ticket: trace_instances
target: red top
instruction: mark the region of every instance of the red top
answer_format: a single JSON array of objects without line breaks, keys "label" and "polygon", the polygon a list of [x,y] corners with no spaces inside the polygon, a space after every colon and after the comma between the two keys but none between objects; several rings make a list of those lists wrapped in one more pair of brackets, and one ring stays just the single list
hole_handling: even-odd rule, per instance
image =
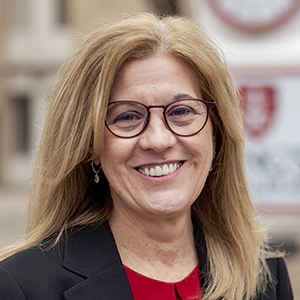
[{"label": "red top", "polygon": [[169,283],[156,280],[150,278],[142,275],[125,266],[124,266],[133,294],[135,300],[193,300],[201,300],[200,285],[200,276],[199,263],[192,272],[186,278],[179,282],[173,283]]}]

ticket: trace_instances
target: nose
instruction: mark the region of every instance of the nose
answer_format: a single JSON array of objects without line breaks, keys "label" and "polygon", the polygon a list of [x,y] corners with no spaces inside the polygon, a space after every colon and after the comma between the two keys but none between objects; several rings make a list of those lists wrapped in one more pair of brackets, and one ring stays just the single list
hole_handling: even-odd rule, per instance
[{"label": "nose", "polygon": [[141,135],[139,141],[140,145],[143,150],[147,150],[151,149],[158,153],[162,152],[167,149],[172,147],[176,144],[177,138],[175,134],[169,130],[165,123],[162,113],[157,111],[150,114],[149,121],[147,127]]}]

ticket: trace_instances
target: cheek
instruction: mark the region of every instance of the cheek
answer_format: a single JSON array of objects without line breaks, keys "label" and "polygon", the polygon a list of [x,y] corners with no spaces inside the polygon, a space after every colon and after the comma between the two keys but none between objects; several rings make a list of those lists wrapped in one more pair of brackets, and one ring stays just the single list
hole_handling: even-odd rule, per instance
[{"label": "cheek", "polygon": [[[118,143],[113,136],[112,136],[108,133],[107,132],[104,136],[103,146],[101,155],[100,159],[103,171],[109,180],[110,174],[115,167],[119,164],[118,159],[122,153],[119,154],[119,148]],[[115,161],[116,165],[113,165]]]},{"label": "cheek", "polygon": [[123,168],[126,164],[126,161],[131,157],[133,150],[133,142],[129,139],[123,139],[116,137],[109,133],[105,133],[104,138],[102,152],[100,158],[101,164],[104,172],[114,172],[114,170]]},{"label": "cheek", "polygon": [[193,153],[195,157],[201,158],[208,161],[210,163],[211,158],[212,160],[214,145],[214,140],[212,130],[209,130],[209,127],[208,130],[204,130],[197,134],[191,142],[189,148],[191,153],[192,152]]}]

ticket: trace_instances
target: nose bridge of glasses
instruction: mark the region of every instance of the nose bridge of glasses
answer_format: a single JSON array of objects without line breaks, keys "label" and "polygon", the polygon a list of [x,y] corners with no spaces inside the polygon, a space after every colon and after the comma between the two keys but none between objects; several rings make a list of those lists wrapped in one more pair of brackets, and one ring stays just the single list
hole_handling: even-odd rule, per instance
[{"label": "nose bridge of glasses", "polygon": [[161,105],[150,105],[152,106],[147,106],[147,107],[150,113],[150,109],[151,110],[155,108],[159,108],[163,109],[164,112],[166,107],[167,106]]},{"label": "nose bridge of glasses", "polygon": [[[147,106],[149,116],[147,121],[148,121],[146,126],[148,127],[150,122],[152,121],[150,120],[154,118],[153,117],[151,118],[152,114],[153,115],[151,110],[154,109],[160,109],[162,110],[158,113],[160,114],[162,113],[162,120],[165,127],[165,128],[169,130],[169,125],[168,127],[167,121],[165,116],[165,112],[166,106],[162,105],[150,105],[152,106]],[[161,118],[161,114],[160,116],[159,118]],[[158,124],[156,122],[156,124],[154,126]]]}]

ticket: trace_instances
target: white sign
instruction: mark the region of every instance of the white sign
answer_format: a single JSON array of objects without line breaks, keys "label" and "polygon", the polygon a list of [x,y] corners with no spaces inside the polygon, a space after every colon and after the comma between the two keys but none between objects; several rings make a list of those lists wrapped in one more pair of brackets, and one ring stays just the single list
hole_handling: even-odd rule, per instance
[{"label": "white sign", "polygon": [[300,214],[300,76],[295,76],[273,75],[275,76],[238,77],[237,81],[242,90],[243,99],[242,103],[244,111],[244,122],[246,138],[246,161],[249,183],[253,194],[252,196],[254,200],[265,207],[269,206],[283,214],[288,213],[293,213]]}]

